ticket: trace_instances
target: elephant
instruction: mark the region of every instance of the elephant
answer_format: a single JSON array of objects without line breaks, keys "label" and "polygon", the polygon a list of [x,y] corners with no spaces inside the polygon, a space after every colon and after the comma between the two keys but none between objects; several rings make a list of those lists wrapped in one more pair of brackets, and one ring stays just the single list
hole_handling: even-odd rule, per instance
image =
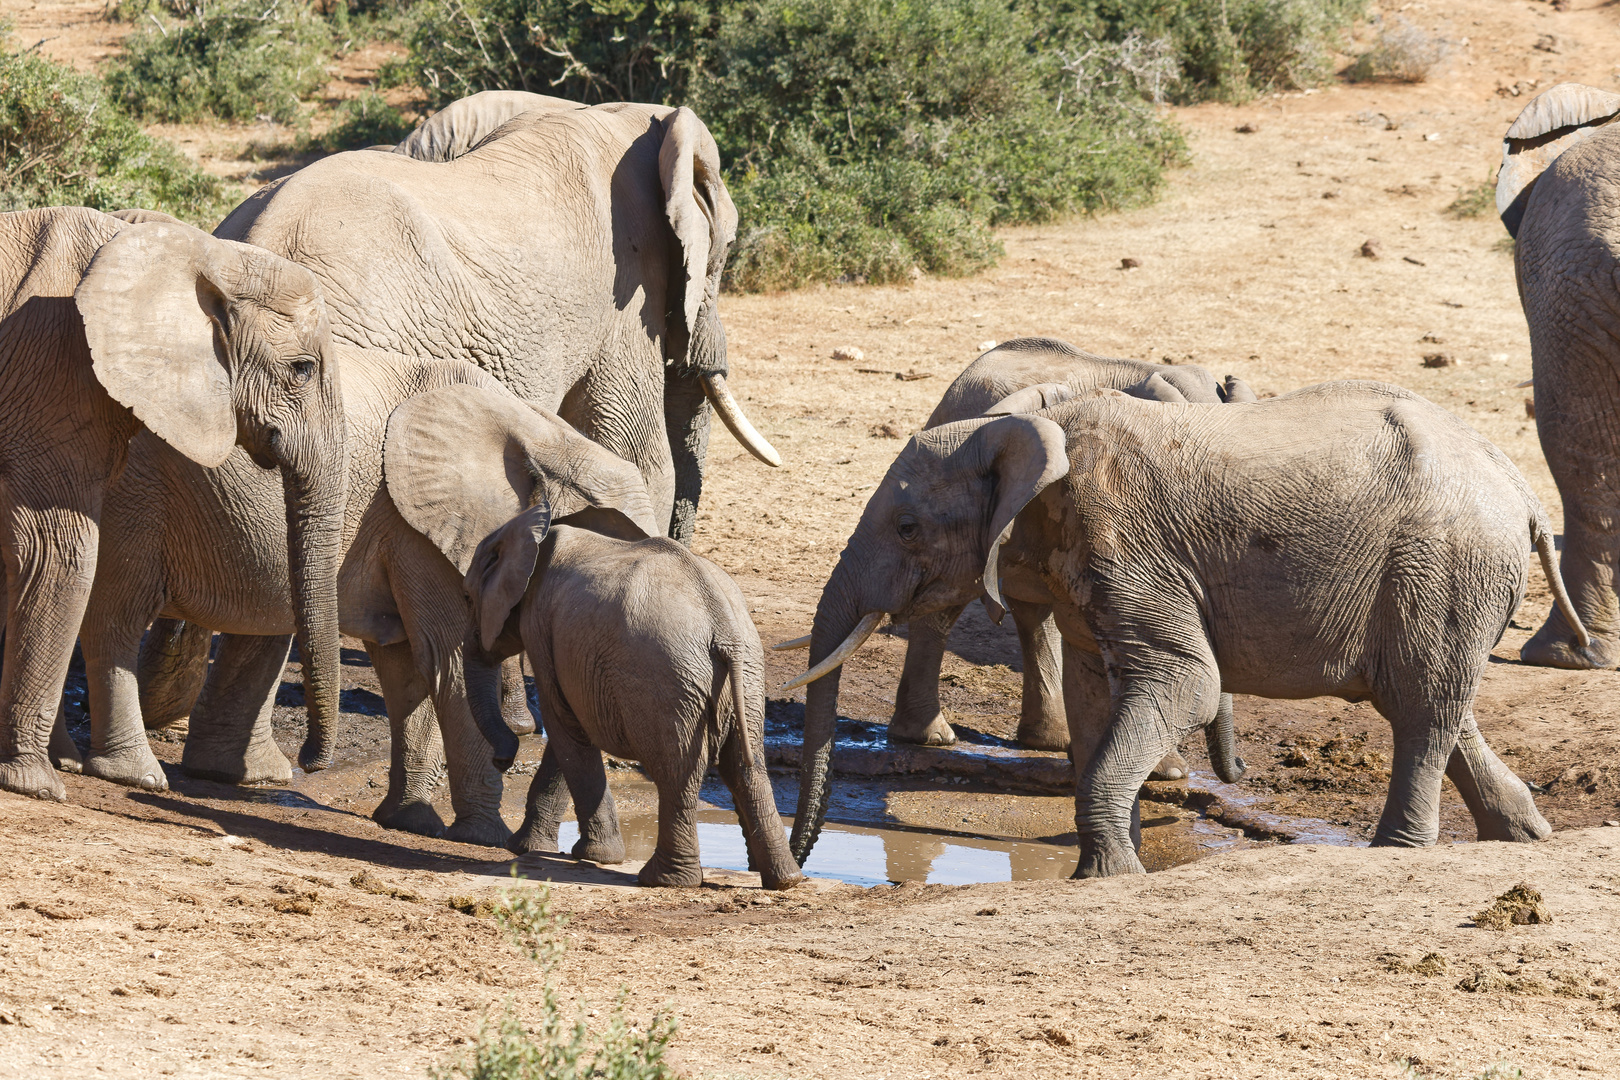
[{"label": "elephant", "polygon": [[[954,380],[925,424],[929,428],[984,415],[999,415],[1039,410],[1091,389],[1109,387],[1156,400],[1202,402],[1252,402],[1258,400],[1247,384],[1229,375],[1223,384],[1197,365],[1164,365],[1095,356],[1057,339],[1021,338],[1006,342],[982,354]],[[1009,608],[1017,628],[1023,660],[1023,694],[1017,742],[1031,749],[1063,751],[1069,749],[1069,733],[1061,696],[1062,674],[1058,633],[1045,604],[1008,594]],[[941,713],[938,676],[948,636],[961,611],[948,609],[911,623],[905,662],[889,730],[891,740],[949,746],[957,739]],[[1186,764],[1173,749],[1153,772],[1157,779],[1180,779],[1186,775]]]},{"label": "elephant", "polygon": [[1535,421],[1541,446],[1563,502],[1564,542],[1561,569],[1592,644],[1578,645],[1574,627],[1556,607],[1520,652],[1525,663],[1565,668],[1614,668],[1620,665],[1620,403],[1620,296],[1615,289],[1620,267],[1620,109],[1620,95],[1565,82],[1531,100],[1506,133],[1496,199],[1502,220],[1513,235],[1517,287],[1530,332]]},{"label": "elephant", "polygon": [[1471,711],[1484,665],[1522,599],[1532,547],[1577,638],[1585,636],[1556,568],[1549,521],[1524,479],[1500,451],[1456,417],[1406,390],[1369,381],[1317,385],[1244,407],[1146,402],[1108,389],[1041,412],[946,424],[914,436],[874,493],[821,595],[812,634],[811,669],[782,689],[808,684],[800,796],[791,845],[802,864],[825,819],[840,666],[888,614],[903,620],[965,603],[982,593],[993,615],[1002,614],[1003,580],[1032,579],[1048,590],[1066,661],[1099,655],[1111,690],[1107,726],[1085,731],[1073,680],[1065,682],[1077,768],[1078,878],[1140,871],[1137,792],[1157,760],[1199,726],[1210,735],[1222,692],[1281,698],[1332,696],[1371,702],[1391,723],[1395,739],[1391,786],[1373,843],[1419,847],[1436,841],[1441,778],[1450,777],[1471,810],[1481,839],[1528,841],[1551,833],[1526,787],[1485,745]]},{"label": "elephant", "polygon": [[95,740],[84,762],[58,720],[62,686],[95,576],[109,564],[97,557],[107,493],[123,470],[131,438],[151,440],[196,468],[219,465],[235,452],[266,483],[277,510],[262,539],[280,550],[283,589],[303,652],[311,729],[302,756],[314,767],[328,751],[338,717],[337,519],[341,511],[342,473],[320,449],[343,446],[343,412],[320,287],[309,271],[260,249],[214,237],[153,211],[109,215],[85,208],[61,207],[0,214],[0,269],[7,301],[0,323],[0,432],[0,486],[4,492],[7,619],[0,696],[0,789],[43,798],[65,800],[66,790],[52,766],[151,789],[167,786],[144,738],[126,743]]},{"label": "elephant", "polygon": [[588,108],[580,102],[522,91],[506,90],[487,90],[458,99],[421,123],[399,144],[368,148],[433,162],[449,162],[466,154],[502,125],[520,114],[536,109],[564,110],[569,111]]},{"label": "elephant", "polygon": [[[552,509],[537,502],[480,543],[464,579],[480,646],[491,659],[525,652],[535,673],[550,754],[555,752],[582,827],[576,856],[607,862],[623,861],[624,851],[600,752],[639,761],[658,790],[658,837],[655,852],[637,874],[643,886],[697,887],[703,884],[696,825],[699,792],[712,759],[732,794],[751,859],[767,889],[788,889],[804,879],[788,850],[764,761],[763,652],[742,593],[724,571],[671,539],[617,537],[552,523]],[[558,817],[543,767],[533,780],[525,819],[511,846],[516,850],[556,850]],[[474,695],[475,711],[491,742],[514,741],[488,693]]]},{"label": "elephant", "polygon": [[[547,412],[523,401],[471,364],[337,345],[348,439],[335,456],[347,469],[338,533],[337,614],[341,631],[364,641],[388,708],[392,744],[389,789],[373,816],[385,826],[476,843],[503,845],[511,834],[500,816],[501,774],[467,704],[462,650],[469,622],[461,581],[475,544],[540,494],[562,521],[626,518],[647,532],[660,526],[638,471]],[[242,455],[232,455],[218,469],[204,470],[154,439],[136,437],[123,475],[107,494],[102,535],[106,550],[121,553],[98,568],[81,637],[91,695],[92,725],[109,739],[145,739],[132,673],[146,624],[158,614],[226,632],[185,740],[181,768],[190,775],[237,783],[286,782],[292,769],[273,741],[269,722],[273,692],[287,654],[291,615],[282,550],[267,541],[278,515],[274,491]],[[447,831],[428,798],[439,771],[441,743],[456,819]]]}]

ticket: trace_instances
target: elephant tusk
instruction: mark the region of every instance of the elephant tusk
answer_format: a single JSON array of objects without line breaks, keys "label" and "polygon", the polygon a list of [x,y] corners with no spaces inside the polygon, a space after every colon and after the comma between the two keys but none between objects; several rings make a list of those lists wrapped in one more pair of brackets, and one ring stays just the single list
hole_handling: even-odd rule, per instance
[{"label": "elephant tusk", "polygon": [[801,637],[780,642],[775,644],[771,647],[773,651],[791,651],[809,647],[811,640],[811,635],[806,635]]},{"label": "elephant tusk", "polygon": [[1515,385],[1515,388],[1527,388],[1533,386],[1533,377]]},{"label": "elephant tusk", "polygon": [[709,401],[721,420],[734,437],[759,460],[772,467],[781,467],[782,457],[761,434],[755,429],[729,391],[723,375],[709,374],[701,377],[702,386]]},{"label": "elephant tusk", "polygon": [[798,688],[823,677],[843,664],[847,658],[858,650],[875,631],[883,616],[883,612],[873,612],[864,616],[847,638],[831,653],[819,663],[798,677],[779,688],[778,693],[784,693]]}]

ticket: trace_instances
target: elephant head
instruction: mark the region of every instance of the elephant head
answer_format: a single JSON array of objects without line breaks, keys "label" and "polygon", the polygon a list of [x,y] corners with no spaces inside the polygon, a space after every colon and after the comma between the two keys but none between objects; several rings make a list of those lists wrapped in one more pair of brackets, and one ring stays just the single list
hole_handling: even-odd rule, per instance
[{"label": "elephant head", "polygon": [[[662,534],[638,469],[582,436],[556,415],[522,401],[506,390],[471,384],[445,387],[418,394],[399,405],[390,416],[384,444],[384,470],[389,496],[407,524],[435,545],[462,576],[468,573],[481,542],[515,517],[534,508],[549,522],[565,522],[628,539]],[[481,648],[469,647],[465,654],[468,692],[474,718],[493,748],[498,767],[504,768],[516,754],[516,739],[501,714],[498,661]],[[466,644],[476,647],[483,636],[479,622],[468,619]]]},{"label": "elephant head", "polygon": [[1523,109],[1504,137],[1503,160],[1497,176],[1496,201],[1499,214],[1509,232],[1515,239],[1537,177],[1564,151],[1620,117],[1620,95],[1575,83],[1561,83],[1540,94]]},{"label": "elephant head", "polygon": [[1048,418],[1026,414],[946,424],[920,433],[908,443],[873,494],[823,590],[816,613],[810,641],[810,669],[783,689],[808,684],[800,793],[791,844],[793,855],[803,866],[825,820],[841,664],[870,636],[886,613],[898,622],[966,603],[983,592],[987,609],[1000,617],[998,556],[1020,512],[1048,486],[1068,473],[1064,429]]},{"label": "elephant head", "polygon": [[345,420],[323,298],[315,277],[306,269],[253,246],[215,238],[178,222],[154,220],[130,225],[99,249],[75,292],[96,377],[114,400],[130,409],[149,430],[199,465],[217,468],[239,444],[261,468],[281,470],[286,506],[290,573],[298,642],[303,663],[310,728],[299,759],[306,770],[330,765],[335,738],[340,684],[337,576],[347,480]]}]

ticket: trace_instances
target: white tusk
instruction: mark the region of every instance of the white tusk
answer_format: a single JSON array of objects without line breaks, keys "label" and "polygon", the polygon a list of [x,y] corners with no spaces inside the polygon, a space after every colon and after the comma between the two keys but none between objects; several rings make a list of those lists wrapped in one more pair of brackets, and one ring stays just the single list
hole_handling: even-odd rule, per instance
[{"label": "white tusk", "polygon": [[772,646],[773,651],[791,651],[809,647],[811,640],[811,635],[805,636],[780,642]]},{"label": "white tusk", "polygon": [[1525,388],[1533,386],[1533,377],[1532,379],[1528,379],[1516,385],[1515,388]]},{"label": "white tusk", "polygon": [[750,422],[728,390],[723,374],[711,374],[700,377],[707,398],[721,420],[735,438],[759,460],[772,467],[781,467],[782,457]]},{"label": "white tusk", "polygon": [[818,664],[798,677],[779,688],[777,693],[784,693],[798,688],[823,677],[843,664],[847,658],[858,650],[875,631],[883,617],[883,612],[873,612],[864,616],[856,627],[838,647]]}]

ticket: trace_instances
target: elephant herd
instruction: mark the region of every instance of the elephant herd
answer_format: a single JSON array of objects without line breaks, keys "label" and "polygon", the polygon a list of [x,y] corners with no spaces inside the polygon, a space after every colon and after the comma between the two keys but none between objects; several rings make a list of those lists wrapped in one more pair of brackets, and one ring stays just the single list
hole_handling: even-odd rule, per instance
[{"label": "elephant herd", "polygon": [[[639,875],[647,885],[698,885],[697,794],[712,763],[733,793],[752,865],[771,889],[794,885],[827,817],[840,667],[886,617],[911,624],[890,739],[950,746],[937,688],[946,635],[970,601],[1013,616],[1025,660],[1018,742],[1074,760],[1081,877],[1140,871],[1137,793],[1144,779],[1186,775],[1179,744],[1202,727],[1217,774],[1238,778],[1230,694],[1370,700],[1394,728],[1393,778],[1375,844],[1433,844],[1442,777],[1454,781],[1485,839],[1533,840],[1551,832],[1525,787],[1482,740],[1472,709],[1484,664],[1523,597],[1533,551],[1554,592],[1554,611],[1523,650],[1526,662],[1587,669],[1620,665],[1620,96],[1568,83],[1533,100],[1509,131],[1497,190],[1532,338],[1537,425],[1566,509],[1562,576],[1547,515],[1505,455],[1454,416],[1404,389],[1371,382],[1324,383],[1263,401],[1234,376],[1090,355],[1060,341],[1019,338],[966,368],[875,490],[820,596],[808,648],[806,715],[798,811],[785,837],[765,768],[763,651],[736,583],[690,551],[712,412],[766,465],[781,461],[731,397],[717,294],[738,223],[712,136],[691,110],[488,91],[449,105],[400,144],[327,157],[254,193],[210,235],[153,212],[51,208],[0,214],[0,482],[7,606],[0,694],[0,790],[61,800],[63,770],[157,791],[167,784],[145,732],[184,719],[183,772],[233,783],[286,782],[293,769],[270,735],[271,704],[295,636],[310,718],[301,767],[329,767],[339,733],[339,634],[363,641],[387,705],[391,739],[388,791],[373,815],[384,826],[520,851],[553,850],[571,799],[581,827],[575,856],[609,864],[626,856],[601,752],[637,759],[659,790],[658,847]],[[548,741],[517,833],[500,816],[503,776],[532,728],[516,656],[529,659]],[[83,650],[93,734],[83,759],[62,725],[61,692],[76,638]],[[446,769],[454,818],[447,828],[429,799]]]}]

